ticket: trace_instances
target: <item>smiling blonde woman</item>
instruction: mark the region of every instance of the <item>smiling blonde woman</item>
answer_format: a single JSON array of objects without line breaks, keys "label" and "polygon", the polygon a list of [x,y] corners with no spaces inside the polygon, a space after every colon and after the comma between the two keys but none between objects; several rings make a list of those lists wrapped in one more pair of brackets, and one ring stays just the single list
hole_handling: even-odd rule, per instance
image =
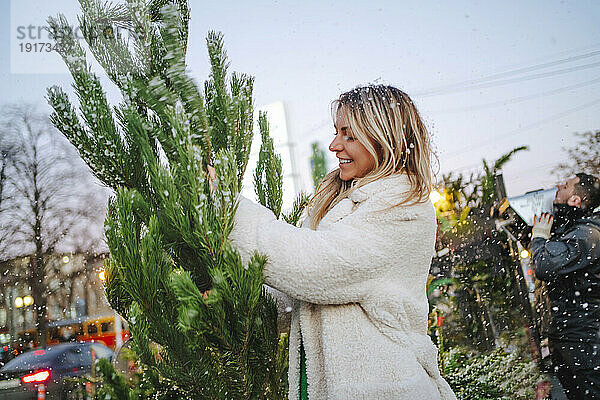
[{"label": "smiling blonde woman", "polygon": [[424,290],[434,248],[436,226],[434,209],[428,199],[432,182],[430,137],[414,105],[405,93],[391,86],[371,85],[354,89],[341,95],[332,105],[336,136],[329,147],[339,159],[339,166],[327,175],[309,204],[308,215],[300,229],[277,220],[268,209],[241,198],[230,238],[246,260],[255,250],[268,256],[264,273],[266,284],[288,295],[293,303],[290,332],[289,373],[290,399],[406,399],[415,400],[456,399],[455,395],[440,374],[437,363],[437,350],[427,334],[428,303]]}]

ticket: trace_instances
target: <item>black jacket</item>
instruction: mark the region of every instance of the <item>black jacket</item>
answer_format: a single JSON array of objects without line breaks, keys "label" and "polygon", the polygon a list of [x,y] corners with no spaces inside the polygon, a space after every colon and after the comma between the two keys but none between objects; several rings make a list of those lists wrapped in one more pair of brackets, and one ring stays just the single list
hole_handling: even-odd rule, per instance
[{"label": "black jacket", "polygon": [[582,218],[559,227],[548,240],[541,238],[533,238],[530,247],[532,264],[537,278],[547,282],[549,298],[551,303],[552,321],[550,326],[549,339],[557,341],[580,341],[600,343],[600,216],[596,214],[586,218]]}]

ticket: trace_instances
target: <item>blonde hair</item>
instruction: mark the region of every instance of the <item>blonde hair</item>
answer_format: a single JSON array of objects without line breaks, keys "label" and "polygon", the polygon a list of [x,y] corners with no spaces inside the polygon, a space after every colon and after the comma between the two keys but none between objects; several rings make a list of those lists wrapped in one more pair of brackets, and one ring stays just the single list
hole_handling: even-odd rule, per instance
[{"label": "blonde hair", "polygon": [[325,176],[311,200],[308,209],[312,227],[316,229],[322,219],[339,201],[348,196],[351,191],[381,178],[400,173],[406,174],[411,185],[406,197],[396,205],[403,205],[409,203],[415,204],[426,200],[431,190],[433,175],[431,165],[432,151],[429,134],[417,110],[409,96],[397,88],[383,85],[366,85],[346,92],[333,102],[331,108],[333,120],[339,111],[345,112],[349,126],[355,139],[362,143],[376,161],[373,170],[363,177],[349,181],[341,181],[339,167]]}]

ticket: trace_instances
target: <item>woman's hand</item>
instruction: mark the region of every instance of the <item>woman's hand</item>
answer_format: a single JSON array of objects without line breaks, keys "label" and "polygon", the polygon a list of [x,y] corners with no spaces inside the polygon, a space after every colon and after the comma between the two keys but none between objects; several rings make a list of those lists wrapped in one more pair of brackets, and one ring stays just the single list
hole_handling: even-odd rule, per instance
[{"label": "woman's hand", "polygon": [[211,193],[214,192],[215,188],[215,184],[214,182],[216,178],[216,170],[211,166],[207,164],[207,168],[209,181],[209,185]]}]

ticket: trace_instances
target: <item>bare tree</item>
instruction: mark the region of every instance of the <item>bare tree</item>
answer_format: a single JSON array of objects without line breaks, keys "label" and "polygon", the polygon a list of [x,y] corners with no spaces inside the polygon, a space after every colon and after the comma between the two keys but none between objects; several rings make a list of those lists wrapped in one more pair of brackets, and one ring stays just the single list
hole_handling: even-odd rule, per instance
[{"label": "bare tree", "polygon": [[559,164],[552,172],[562,178],[570,177],[580,172],[583,172],[597,176],[600,176],[600,130],[573,134],[579,139],[575,145],[569,148],[562,148],[567,153],[569,161]]},{"label": "bare tree", "polygon": [[[8,171],[13,164],[15,156],[15,147],[13,142],[5,134],[0,134],[0,215],[7,212],[7,203],[10,199],[8,192],[6,188],[8,184],[8,177],[7,175]],[[1,255],[9,239],[13,235],[16,230],[14,226],[7,226],[0,230],[0,253]]]},{"label": "bare tree", "polygon": [[47,276],[51,267],[50,259],[53,253],[91,248],[102,236],[101,229],[96,228],[94,233],[90,233],[90,227],[101,227],[106,201],[105,193],[92,181],[91,176],[77,155],[67,142],[52,126],[46,116],[39,113],[33,107],[20,105],[7,108],[3,111],[2,137],[9,138],[15,147],[14,158],[6,171],[7,180],[4,190],[7,194],[6,209],[0,217],[0,231],[12,227],[13,231],[0,255],[0,260],[22,255],[31,255],[27,279],[34,299],[40,343],[44,343],[47,333],[47,298],[50,293]]}]

